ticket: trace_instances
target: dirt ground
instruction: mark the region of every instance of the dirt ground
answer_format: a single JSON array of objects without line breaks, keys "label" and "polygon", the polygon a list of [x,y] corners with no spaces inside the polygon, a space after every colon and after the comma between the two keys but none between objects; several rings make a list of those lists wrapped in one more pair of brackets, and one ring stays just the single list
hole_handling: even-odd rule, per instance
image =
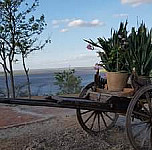
[{"label": "dirt ground", "polygon": [[[5,113],[2,114],[2,109],[1,110],[1,115],[0,122],[6,120],[3,118],[7,118],[8,108],[13,111],[12,115],[16,115],[18,114],[24,123],[20,125],[14,123],[6,127],[1,125],[0,134],[0,150],[131,150],[133,149],[128,140],[125,130],[124,122],[124,118],[120,117],[115,127],[107,131],[99,136],[92,136],[88,135],[85,131],[83,131],[78,122],[75,114],[75,110],[66,109],[37,107],[21,106],[12,106],[14,107],[6,106],[0,107],[0,108],[6,108]],[[7,121],[9,122],[13,121],[13,116]],[[28,119],[30,119],[30,123],[28,123]],[[32,118],[34,118],[32,123],[31,120]],[[15,116],[14,120],[17,121],[17,119],[15,120],[16,116]],[[24,117],[25,114],[25,119]]]}]

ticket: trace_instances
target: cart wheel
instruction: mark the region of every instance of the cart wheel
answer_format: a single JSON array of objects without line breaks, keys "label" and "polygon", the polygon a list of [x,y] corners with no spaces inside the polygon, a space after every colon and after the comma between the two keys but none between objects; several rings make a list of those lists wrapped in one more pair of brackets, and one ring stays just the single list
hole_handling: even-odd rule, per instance
[{"label": "cart wheel", "polygon": [[[118,118],[118,114],[110,112],[97,111],[91,110],[85,110],[77,109],[77,116],[79,123],[84,130],[90,134],[97,135],[102,133],[106,130],[114,126]],[[93,82],[89,84],[81,91],[79,98],[80,97],[85,97],[88,91],[94,91],[94,82]]]},{"label": "cart wheel", "polygon": [[128,107],[126,118],[126,128],[128,137],[133,147],[137,150],[152,150],[152,85],[146,85],[148,86],[141,87],[135,94],[130,103]]}]

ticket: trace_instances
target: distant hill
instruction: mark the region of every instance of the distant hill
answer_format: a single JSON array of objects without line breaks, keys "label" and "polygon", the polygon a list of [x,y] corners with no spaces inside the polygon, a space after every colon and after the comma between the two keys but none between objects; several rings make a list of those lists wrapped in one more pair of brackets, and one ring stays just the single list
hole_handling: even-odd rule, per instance
[{"label": "distant hill", "polygon": [[[30,74],[36,74],[49,73],[61,71],[69,69],[70,68],[48,68],[46,69],[32,69],[30,70]],[[71,69],[75,69],[77,71],[88,71],[86,72],[90,71],[94,71],[94,67],[93,66],[91,67],[71,67]],[[14,73],[16,75],[20,75],[24,74],[24,71],[22,70],[15,70]],[[0,76],[3,76],[5,74],[2,72],[0,72]],[[105,72],[105,70],[103,69],[100,70],[103,72]]]}]

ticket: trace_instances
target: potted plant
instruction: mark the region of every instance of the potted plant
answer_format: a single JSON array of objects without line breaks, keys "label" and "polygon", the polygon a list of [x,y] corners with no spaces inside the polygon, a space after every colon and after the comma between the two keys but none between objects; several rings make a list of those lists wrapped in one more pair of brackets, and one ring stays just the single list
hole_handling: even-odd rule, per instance
[{"label": "potted plant", "polygon": [[130,59],[126,59],[131,61],[128,61],[129,66],[134,67],[135,72],[138,77],[138,82],[143,85],[150,81],[149,79],[150,73],[152,69],[152,29],[149,31],[146,27],[144,23],[141,23],[137,30],[136,30],[134,26],[131,31],[131,32],[128,37],[128,48],[126,57],[128,58],[133,57]]},{"label": "potted plant", "polygon": [[113,91],[121,91],[124,87],[126,84],[128,77],[128,64],[125,58],[126,52],[126,47],[128,46],[127,37],[127,32],[126,28],[127,24],[127,20],[125,24],[121,22],[120,25],[119,29],[118,31],[114,30],[111,30],[111,37],[107,39],[105,38],[97,38],[97,40],[99,41],[95,42],[90,39],[91,40],[83,40],[90,44],[90,48],[91,46],[93,47],[92,49],[95,47],[101,49],[101,50],[96,53],[98,53],[100,58],[101,58],[101,65],[107,72],[107,78],[108,90]]}]

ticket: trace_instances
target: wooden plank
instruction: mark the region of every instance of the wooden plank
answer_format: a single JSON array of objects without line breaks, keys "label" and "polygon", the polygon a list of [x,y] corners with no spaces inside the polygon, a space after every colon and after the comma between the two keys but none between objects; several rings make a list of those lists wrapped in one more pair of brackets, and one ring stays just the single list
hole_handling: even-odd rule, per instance
[{"label": "wooden plank", "polygon": [[89,92],[89,99],[91,100],[98,101],[102,103],[106,103],[112,96],[112,95],[104,93],[94,92]]},{"label": "wooden plank", "polygon": [[115,92],[109,91],[105,89],[103,89],[97,88],[97,92],[104,94],[108,94],[112,96],[125,97],[132,97],[134,93],[134,89],[132,88],[124,88],[123,91]]}]

